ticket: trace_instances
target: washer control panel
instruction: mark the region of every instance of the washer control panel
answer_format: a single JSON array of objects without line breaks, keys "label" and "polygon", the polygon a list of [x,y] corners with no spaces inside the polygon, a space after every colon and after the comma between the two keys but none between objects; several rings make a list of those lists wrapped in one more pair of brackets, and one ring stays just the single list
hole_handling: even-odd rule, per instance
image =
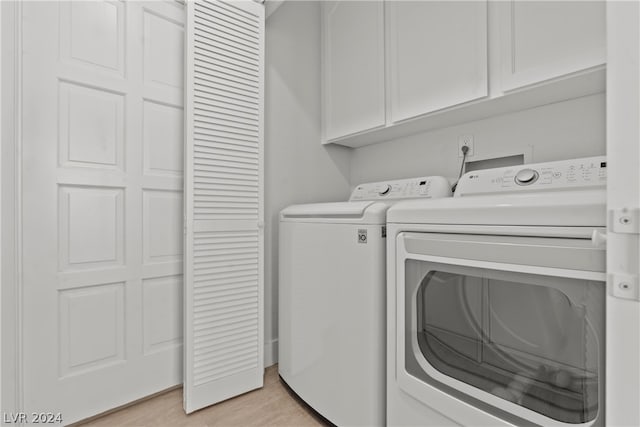
[{"label": "washer control panel", "polygon": [[455,196],[457,197],[473,195],[533,190],[555,190],[583,188],[602,188],[606,186],[607,169],[606,156],[527,165],[491,169],[469,172],[462,177],[458,185]]},{"label": "washer control panel", "polygon": [[412,198],[434,198],[447,197],[451,196],[451,186],[449,182],[446,178],[439,176],[433,176],[369,183],[359,184],[353,191],[349,200],[350,201],[394,200]]}]

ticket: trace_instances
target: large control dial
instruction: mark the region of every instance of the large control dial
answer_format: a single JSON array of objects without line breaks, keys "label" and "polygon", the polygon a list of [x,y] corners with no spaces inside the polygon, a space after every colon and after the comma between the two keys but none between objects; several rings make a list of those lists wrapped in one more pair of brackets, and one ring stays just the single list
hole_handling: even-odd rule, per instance
[{"label": "large control dial", "polygon": [[523,169],[516,174],[515,179],[516,184],[521,185],[528,185],[532,184],[537,181],[539,175],[537,171],[533,169]]},{"label": "large control dial", "polygon": [[388,194],[391,191],[392,187],[391,185],[387,184],[382,186],[379,192],[379,195],[383,196]]}]

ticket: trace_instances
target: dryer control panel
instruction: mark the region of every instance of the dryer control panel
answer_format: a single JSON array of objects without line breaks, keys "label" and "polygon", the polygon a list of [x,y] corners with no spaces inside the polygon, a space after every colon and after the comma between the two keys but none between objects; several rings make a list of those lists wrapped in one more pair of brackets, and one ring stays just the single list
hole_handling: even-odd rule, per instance
[{"label": "dryer control panel", "polygon": [[451,196],[451,186],[448,180],[441,176],[432,176],[428,177],[424,177],[360,184],[354,189],[349,200],[352,201],[399,200],[397,199],[420,198],[438,198]]},{"label": "dryer control panel", "polygon": [[488,194],[496,194],[508,192],[535,191],[553,191],[602,188],[606,186],[607,169],[606,156],[587,158],[508,167],[475,171],[465,174],[460,180],[455,195],[457,197]]}]

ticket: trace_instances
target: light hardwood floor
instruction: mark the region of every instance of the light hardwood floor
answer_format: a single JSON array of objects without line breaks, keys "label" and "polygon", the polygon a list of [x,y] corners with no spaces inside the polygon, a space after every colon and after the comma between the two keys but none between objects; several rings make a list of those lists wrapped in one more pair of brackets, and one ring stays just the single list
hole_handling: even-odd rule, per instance
[{"label": "light hardwood floor", "polygon": [[237,426],[310,427],[331,425],[317,415],[302,402],[294,396],[279,379],[277,365],[266,368],[264,388],[244,394],[188,415],[182,410],[182,389],[176,389],[84,423],[78,423],[77,426],[90,427],[139,426],[187,426],[191,427],[220,426]]}]

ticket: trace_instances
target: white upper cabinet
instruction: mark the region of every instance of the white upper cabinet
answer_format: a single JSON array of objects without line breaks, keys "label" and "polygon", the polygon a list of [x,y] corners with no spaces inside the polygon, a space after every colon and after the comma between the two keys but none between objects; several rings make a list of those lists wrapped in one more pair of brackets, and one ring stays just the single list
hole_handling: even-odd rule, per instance
[{"label": "white upper cabinet", "polygon": [[483,1],[460,2],[456,1],[390,1],[386,3],[389,65],[388,64],[392,122],[396,122],[487,96],[487,3]]},{"label": "white upper cabinet", "polygon": [[502,74],[501,78],[503,91],[507,91],[594,67],[605,63],[606,55],[605,1],[511,1],[499,5],[502,9],[500,16]]},{"label": "white upper cabinet", "polygon": [[602,92],[605,88],[605,0],[569,0],[547,1],[532,0],[404,1],[366,1],[344,0],[325,3],[323,16],[324,142],[356,147],[394,139],[408,135]]},{"label": "white upper cabinet", "polygon": [[323,38],[324,114],[326,139],[332,139],[380,127],[385,125],[384,41],[384,28],[383,1],[332,1],[323,3]]}]

